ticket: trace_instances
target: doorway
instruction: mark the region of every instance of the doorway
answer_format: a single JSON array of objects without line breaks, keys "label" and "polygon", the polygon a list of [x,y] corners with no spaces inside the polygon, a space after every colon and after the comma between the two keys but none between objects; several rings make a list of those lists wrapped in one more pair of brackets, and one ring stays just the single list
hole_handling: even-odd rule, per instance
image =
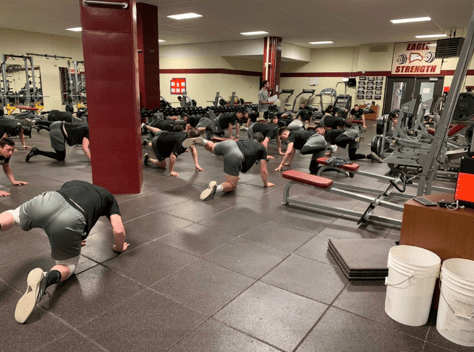
[{"label": "doorway", "polygon": [[383,113],[386,114],[395,109],[399,109],[403,104],[415,98],[416,96],[421,95],[422,97],[421,101],[424,101],[438,97],[442,95],[444,82],[444,77],[389,77],[387,81],[385,98],[384,101],[384,109]]}]

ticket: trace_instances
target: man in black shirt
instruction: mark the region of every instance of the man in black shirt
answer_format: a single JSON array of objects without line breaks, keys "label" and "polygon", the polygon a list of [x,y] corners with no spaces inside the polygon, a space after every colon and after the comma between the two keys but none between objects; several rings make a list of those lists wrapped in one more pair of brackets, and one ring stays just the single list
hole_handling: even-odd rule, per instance
[{"label": "man in black shirt", "polygon": [[68,181],[58,191],[42,193],[14,210],[9,210],[0,214],[0,230],[5,231],[16,225],[20,225],[25,232],[33,228],[42,228],[48,236],[51,248],[51,256],[57,262],[47,274],[40,268],[33,269],[28,275],[26,292],[18,301],[15,312],[15,318],[18,323],[25,323],[33,311],[35,306],[43,297],[47,288],[51,285],[68,279],[74,272],[79,261],[81,249],[91,229],[101,216],[107,216],[112,226],[114,240],[113,251],[120,253],[125,251],[129,245],[125,240],[126,235],[122,221],[118,204],[114,196],[104,188],[82,181]]},{"label": "man in black shirt", "polygon": [[50,125],[50,137],[51,145],[55,152],[50,152],[42,151],[35,147],[32,148],[25,158],[27,162],[34,156],[41,155],[60,161],[64,161],[66,154],[66,150],[65,145],[66,143],[70,146],[81,144],[84,152],[90,161],[91,155],[89,145],[89,128],[88,124],[78,124],[56,121]]},{"label": "man in black shirt", "polygon": [[315,160],[320,157],[324,156],[327,148],[326,142],[322,136],[313,131],[306,131],[302,130],[296,131],[291,131],[287,128],[280,128],[278,134],[278,138],[284,141],[288,141],[288,146],[283,158],[279,166],[275,171],[281,171],[284,166],[290,166],[294,157],[296,150],[300,150],[300,154],[312,154],[312,160]]},{"label": "man in black shirt", "polygon": [[355,104],[353,110],[352,108],[349,114],[351,119],[360,120],[362,120],[363,128],[366,129],[366,125],[364,111],[360,108],[358,104]]},{"label": "man in black shirt", "polygon": [[[17,186],[27,185],[29,182],[21,181],[16,181],[13,175],[12,170],[10,166],[10,159],[15,149],[15,144],[13,140],[9,138],[2,138],[0,141],[0,164],[2,164],[3,169],[6,176],[10,181],[12,185]],[[0,191],[0,197],[10,196],[10,193],[5,191]]]},{"label": "man in black shirt", "polygon": [[[248,135],[249,139],[253,138],[253,134],[260,132],[265,137],[262,143],[268,151],[268,144],[270,140],[276,138],[278,134],[279,127],[278,122],[279,122],[278,117],[274,116],[271,121],[271,123],[267,123],[266,120],[261,120],[256,123],[252,124],[248,130]],[[281,151],[281,144],[279,139],[277,137],[277,146],[279,151]],[[268,159],[275,159],[271,156],[268,156]]]},{"label": "man in black shirt", "polygon": [[338,129],[326,130],[319,126],[316,130],[317,133],[324,136],[326,141],[330,145],[336,145],[339,147],[344,148],[348,145],[348,155],[350,160],[368,159],[377,161],[381,163],[383,162],[383,159],[375,153],[373,151],[369,154],[363,154],[357,153],[357,148],[358,150],[360,140],[360,136],[357,130],[353,129],[345,129],[347,130]]},{"label": "man in black shirt", "polygon": [[[174,132],[162,131],[156,128],[151,131],[156,135],[148,145],[152,147],[152,148],[156,158],[151,158],[147,152],[144,156],[144,163],[146,166],[150,162],[159,168],[164,169],[167,167],[166,158],[170,158],[169,165],[170,175],[174,177],[179,177],[178,173],[174,171],[174,167],[177,157],[181,154],[187,151],[187,147],[183,147],[182,143],[185,139],[197,137],[200,133],[197,129],[193,129],[187,132]],[[198,162],[198,155],[194,146],[189,147],[194,160],[196,171],[203,171]]]},{"label": "man in black shirt", "polygon": [[227,127],[229,134],[229,138],[232,138],[232,130],[235,124],[236,134],[235,138],[239,138],[240,126],[239,124],[243,116],[243,112],[241,111],[237,111],[239,112],[232,113],[228,113],[222,114],[217,117],[217,121],[221,130],[225,130]]},{"label": "man in black shirt", "polygon": [[23,125],[19,120],[12,119],[8,118],[0,118],[0,138],[6,138],[16,136],[18,135],[24,149],[28,149],[32,147],[26,145],[25,134],[31,136],[31,127]]},{"label": "man in black shirt", "polygon": [[200,199],[205,201],[217,192],[222,192],[229,193],[236,189],[239,179],[239,172],[246,173],[258,160],[260,164],[260,173],[263,181],[264,187],[273,187],[273,183],[268,182],[268,172],[266,164],[267,156],[266,148],[261,144],[265,137],[260,133],[256,133],[252,139],[239,140],[239,141],[228,140],[218,143],[214,143],[201,137],[188,139],[183,142],[183,147],[187,148],[196,144],[203,145],[207,150],[215,155],[222,155],[224,159],[224,164],[225,182],[217,186],[217,181],[211,181],[208,188],[201,193]]}]

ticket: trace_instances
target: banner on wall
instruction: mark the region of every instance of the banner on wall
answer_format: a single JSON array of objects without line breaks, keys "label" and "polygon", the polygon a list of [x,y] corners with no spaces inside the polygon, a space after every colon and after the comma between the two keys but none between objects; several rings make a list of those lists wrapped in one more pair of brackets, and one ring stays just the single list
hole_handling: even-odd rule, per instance
[{"label": "banner on wall", "polygon": [[440,74],[441,71],[442,59],[436,59],[435,55],[436,47],[436,42],[411,42],[409,43],[396,43],[394,47],[394,52],[392,64],[392,74],[397,75],[431,75]]},{"label": "banner on wall", "polygon": [[183,94],[185,91],[186,93],[186,78],[172,78],[170,81],[170,93],[173,94]]}]

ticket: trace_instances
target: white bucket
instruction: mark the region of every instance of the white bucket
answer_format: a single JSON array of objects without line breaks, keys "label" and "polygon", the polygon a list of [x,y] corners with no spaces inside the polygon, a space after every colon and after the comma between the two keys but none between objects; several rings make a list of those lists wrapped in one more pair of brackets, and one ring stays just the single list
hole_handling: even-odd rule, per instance
[{"label": "white bucket", "polygon": [[403,324],[411,326],[420,326],[427,323],[436,281],[439,274],[441,259],[434,253],[425,249],[413,246],[400,245],[391,248],[388,259],[388,276],[386,279],[387,290],[386,294],[385,309],[386,314],[396,321]]},{"label": "white bucket", "polygon": [[457,344],[464,346],[474,346],[474,261],[465,259],[447,259],[443,264],[441,271],[441,290],[436,327],[439,333],[447,339]]}]

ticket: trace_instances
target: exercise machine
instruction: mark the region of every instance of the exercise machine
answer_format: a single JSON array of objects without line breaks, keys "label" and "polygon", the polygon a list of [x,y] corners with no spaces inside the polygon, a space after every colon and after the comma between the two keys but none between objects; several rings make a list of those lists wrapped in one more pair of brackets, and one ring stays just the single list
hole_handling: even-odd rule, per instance
[{"label": "exercise machine", "polygon": [[291,105],[288,103],[290,98],[293,94],[294,93],[294,89],[282,89],[282,91],[280,93],[280,98],[282,94],[289,94],[284,101],[284,102],[280,107],[280,112],[281,112],[285,111],[285,107]]},{"label": "exercise machine", "polygon": [[315,91],[314,89],[302,89],[304,90],[295,97],[293,105],[291,110],[292,112],[296,112],[295,110],[295,106],[298,99],[301,95],[306,94],[311,94],[305,102],[306,106],[308,106],[308,104],[314,95]]}]

